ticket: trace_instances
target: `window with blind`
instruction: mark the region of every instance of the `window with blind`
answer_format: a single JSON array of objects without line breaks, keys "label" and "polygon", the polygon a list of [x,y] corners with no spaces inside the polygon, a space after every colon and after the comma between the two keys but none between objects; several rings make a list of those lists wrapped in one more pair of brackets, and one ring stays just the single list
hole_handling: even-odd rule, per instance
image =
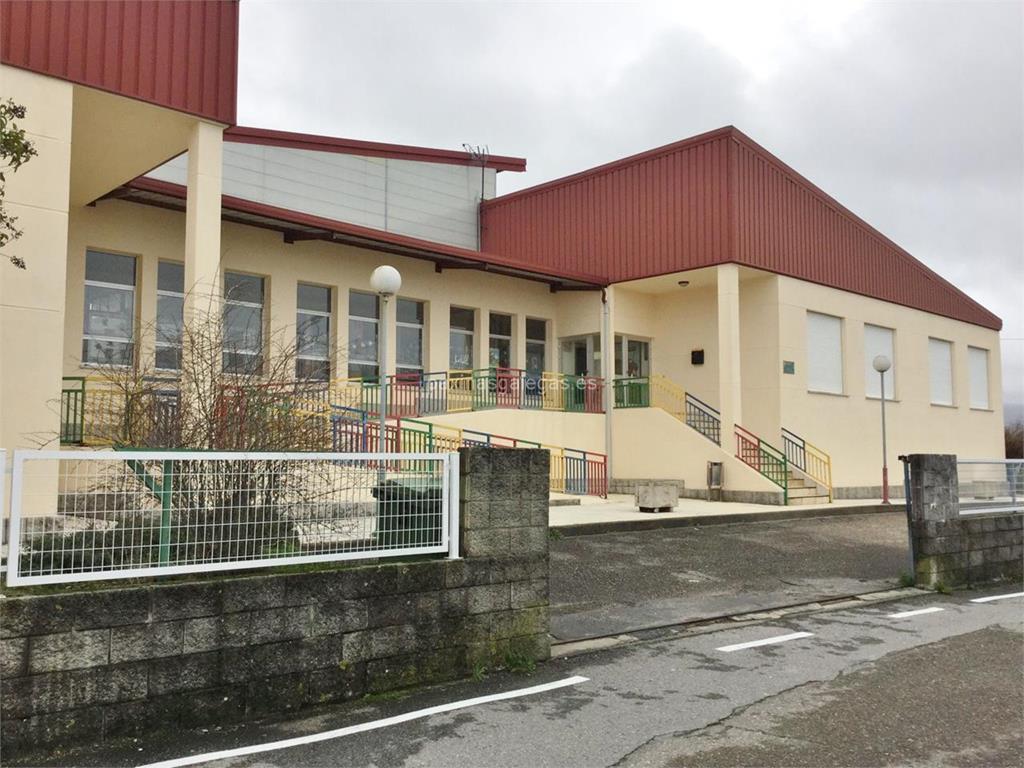
[{"label": "window with blind", "polygon": [[296,346],[296,376],[299,380],[308,379],[323,381],[329,380],[331,375],[330,353],[331,315],[331,289],[328,287],[299,283],[297,287]]},{"label": "window with blind", "polygon": [[894,399],[897,364],[894,354],[894,330],[887,328],[869,324],[864,325],[864,354],[865,390],[868,397],[881,398],[881,376],[874,366],[874,360],[878,355],[883,355],[889,359],[892,367],[885,373],[885,399],[890,400]]},{"label": "window with blind", "polygon": [[135,303],[136,259],[131,256],[88,250],[86,256],[82,360],[83,364],[112,365],[131,365],[133,361],[133,342]]},{"label": "window with blind", "polygon": [[953,389],[952,342],[929,337],[928,342],[930,402],[935,405],[945,405],[950,406],[954,404]]},{"label": "window with blind", "polygon": [[224,272],[224,311],[223,368],[226,373],[245,374],[259,374],[262,370],[263,338],[264,278],[247,274]]},{"label": "window with blind", "polygon": [[807,316],[807,387],[809,391],[841,395],[844,391],[843,379],[844,375],[843,362],[842,321],[839,317],[808,311]]},{"label": "window with blind", "polygon": [[970,394],[969,399],[971,408],[986,409],[990,408],[989,391],[989,352],[985,349],[974,347],[968,347],[968,365]]},{"label": "window with blind", "polygon": [[379,297],[373,294],[351,291],[349,297],[349,311],[348,376],[354,378],[376,378],[378,374]]}]

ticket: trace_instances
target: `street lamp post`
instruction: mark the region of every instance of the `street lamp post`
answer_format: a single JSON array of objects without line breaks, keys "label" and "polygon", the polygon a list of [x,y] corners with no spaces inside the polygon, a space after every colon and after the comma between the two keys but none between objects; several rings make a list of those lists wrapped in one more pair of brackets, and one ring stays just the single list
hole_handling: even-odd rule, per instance
[{"label": "street lamp post", "polygon": [[[401,276],[397,269],[388,265],[382,265],[374,270],[370,279],[371,287],[381,299],[378,327],[379,331],[378,367],[379,371],[379,434],[378,445],[380,454],[386,452],[387,380],[385,367],[387,358],[388,327],[387,318],[388,314],[387,310],[389,301],[401,288]],[[383,474],[383,462],[380,470]]]},{"label": "street lamp post", "polygon": [[883,459],[882,480],[882,503],[886,505],[890,504],[889,493],[887,458],[887,450],[885,408],[886,395],[885,386],[885,374],[891,367],[891,360],[886,355],[878,355],[873,360],[873,367],[880,375],[881,428],[882,432],[882,455]]}]

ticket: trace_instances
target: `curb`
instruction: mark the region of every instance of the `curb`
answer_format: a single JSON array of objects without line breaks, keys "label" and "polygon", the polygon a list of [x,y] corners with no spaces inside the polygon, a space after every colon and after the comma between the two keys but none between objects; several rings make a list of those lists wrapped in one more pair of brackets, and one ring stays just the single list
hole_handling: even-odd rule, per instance
[{"label": "curb", "polygon": [[934,594],[932,590],[915,587],[900,587],[891,589],[865,593],[834,596],[805,602],[782,605],[733,614],[722,614],[690,619],[672,623],[646,626],[606,635],[596,635],[568,640],[559,640],[552,636],[551,649],[551,658],[559,658],[600,651],[620,646],[709,633],[723,628],[783,619],[810,614],[907,599]]},{"label": "curb", "polygon": [[887,506],[882,504],[810,509],[803,510],[798,507],[786,508],[770,512],[751,512],[685,517],[660,517],[655,513],[648,519],[641,520],[637,519],[560,525],[549,527],[560,532],[562,536],[575,536],[638,531],[770,521],[779,521],[898,512],[905,510],[902,503]]}]

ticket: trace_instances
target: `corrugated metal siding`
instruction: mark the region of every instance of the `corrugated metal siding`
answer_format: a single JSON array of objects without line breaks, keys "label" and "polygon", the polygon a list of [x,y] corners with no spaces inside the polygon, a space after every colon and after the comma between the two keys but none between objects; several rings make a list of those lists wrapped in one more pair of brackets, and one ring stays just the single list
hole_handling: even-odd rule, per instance
[{"label": "corrugated metal siding", "polygon": [[661,154],[649,153],[633,162],[612,164],[603,170],[547,185],[533,191],[498,198],[484,205],[484,251],[510,255],[539,267],[562,268],[598,274],[617,281],[693,268],[725,260],[728,211],[727,178],[728,137],[724,135],[696,144],[684,143]]},{"label": "corrugated metal siding", "polygon": [[485,203],[483,210],[484,250],[550,269],[576,269],[616,282],[732,262],[873,297],[998,330],[1002,322],[734,128],[726,128]]},{"label": "corrugated metal siding", "polygon": [[158,2],[142,0],[92,0],[88,2],[61,2],[54,0],[3,0],[0,4],[0,62],[79,83],[230,124],[235,123],[238,25],[238,0],[183,0],[179,2]]},{"label": "corrugated metal siding", "polygon": [[1002,327],[999,318],[992,314],[744,136],[740,135],[733,141],[734,193],[736,224],[736,261],[745,265],[833,287],[995,329]]},{"label": "corrugated metal siding", "polygon": [[[223,191],[225,195],[302,213],[465,248],[476,249],[478,202],[480,194],[480,167],[373,157],[226,141],[223,150]],[[187,152],[146,174],[148,178],[185,185],[187,180]],[[494,194],[495,169],[486,169],[485,196]]]}]

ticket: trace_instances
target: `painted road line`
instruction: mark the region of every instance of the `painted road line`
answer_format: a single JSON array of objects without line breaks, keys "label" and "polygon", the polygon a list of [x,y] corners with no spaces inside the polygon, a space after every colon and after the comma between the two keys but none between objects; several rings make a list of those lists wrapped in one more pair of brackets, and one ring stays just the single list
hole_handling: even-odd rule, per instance
[{"label": "painted road line", "polygon": [[943,607],[931,607],[888,614],[886,618],[895,619],[901,619],[921,615],[945,611]]},{"label": "painted road line", "polygon": [[548,691],[587,682],[588,677],[574,676],[565,679],[530,687],[458,701],[414,711],[391,717],[309,735],[226,750],[190,756],[143,765],[137,768],[175,768],[306,745],[388,727],[434,715],[494,702],[534,695]]},{"label": "painted road line", "polygon": [[781,643],[789,641],[813,636],[813,633],[807,632],[798,632],[754,641],[720,647],[715,650],[728,653],[741,650],[751,648]]},{"label": "painted road line", "polygon": [[977,603],[985,603],[1005,599],[1020,597],[1024,597],[1024,592],[1019,592],[1009,594],[989,596],[980,598],[971,599],[970,602]]}]

